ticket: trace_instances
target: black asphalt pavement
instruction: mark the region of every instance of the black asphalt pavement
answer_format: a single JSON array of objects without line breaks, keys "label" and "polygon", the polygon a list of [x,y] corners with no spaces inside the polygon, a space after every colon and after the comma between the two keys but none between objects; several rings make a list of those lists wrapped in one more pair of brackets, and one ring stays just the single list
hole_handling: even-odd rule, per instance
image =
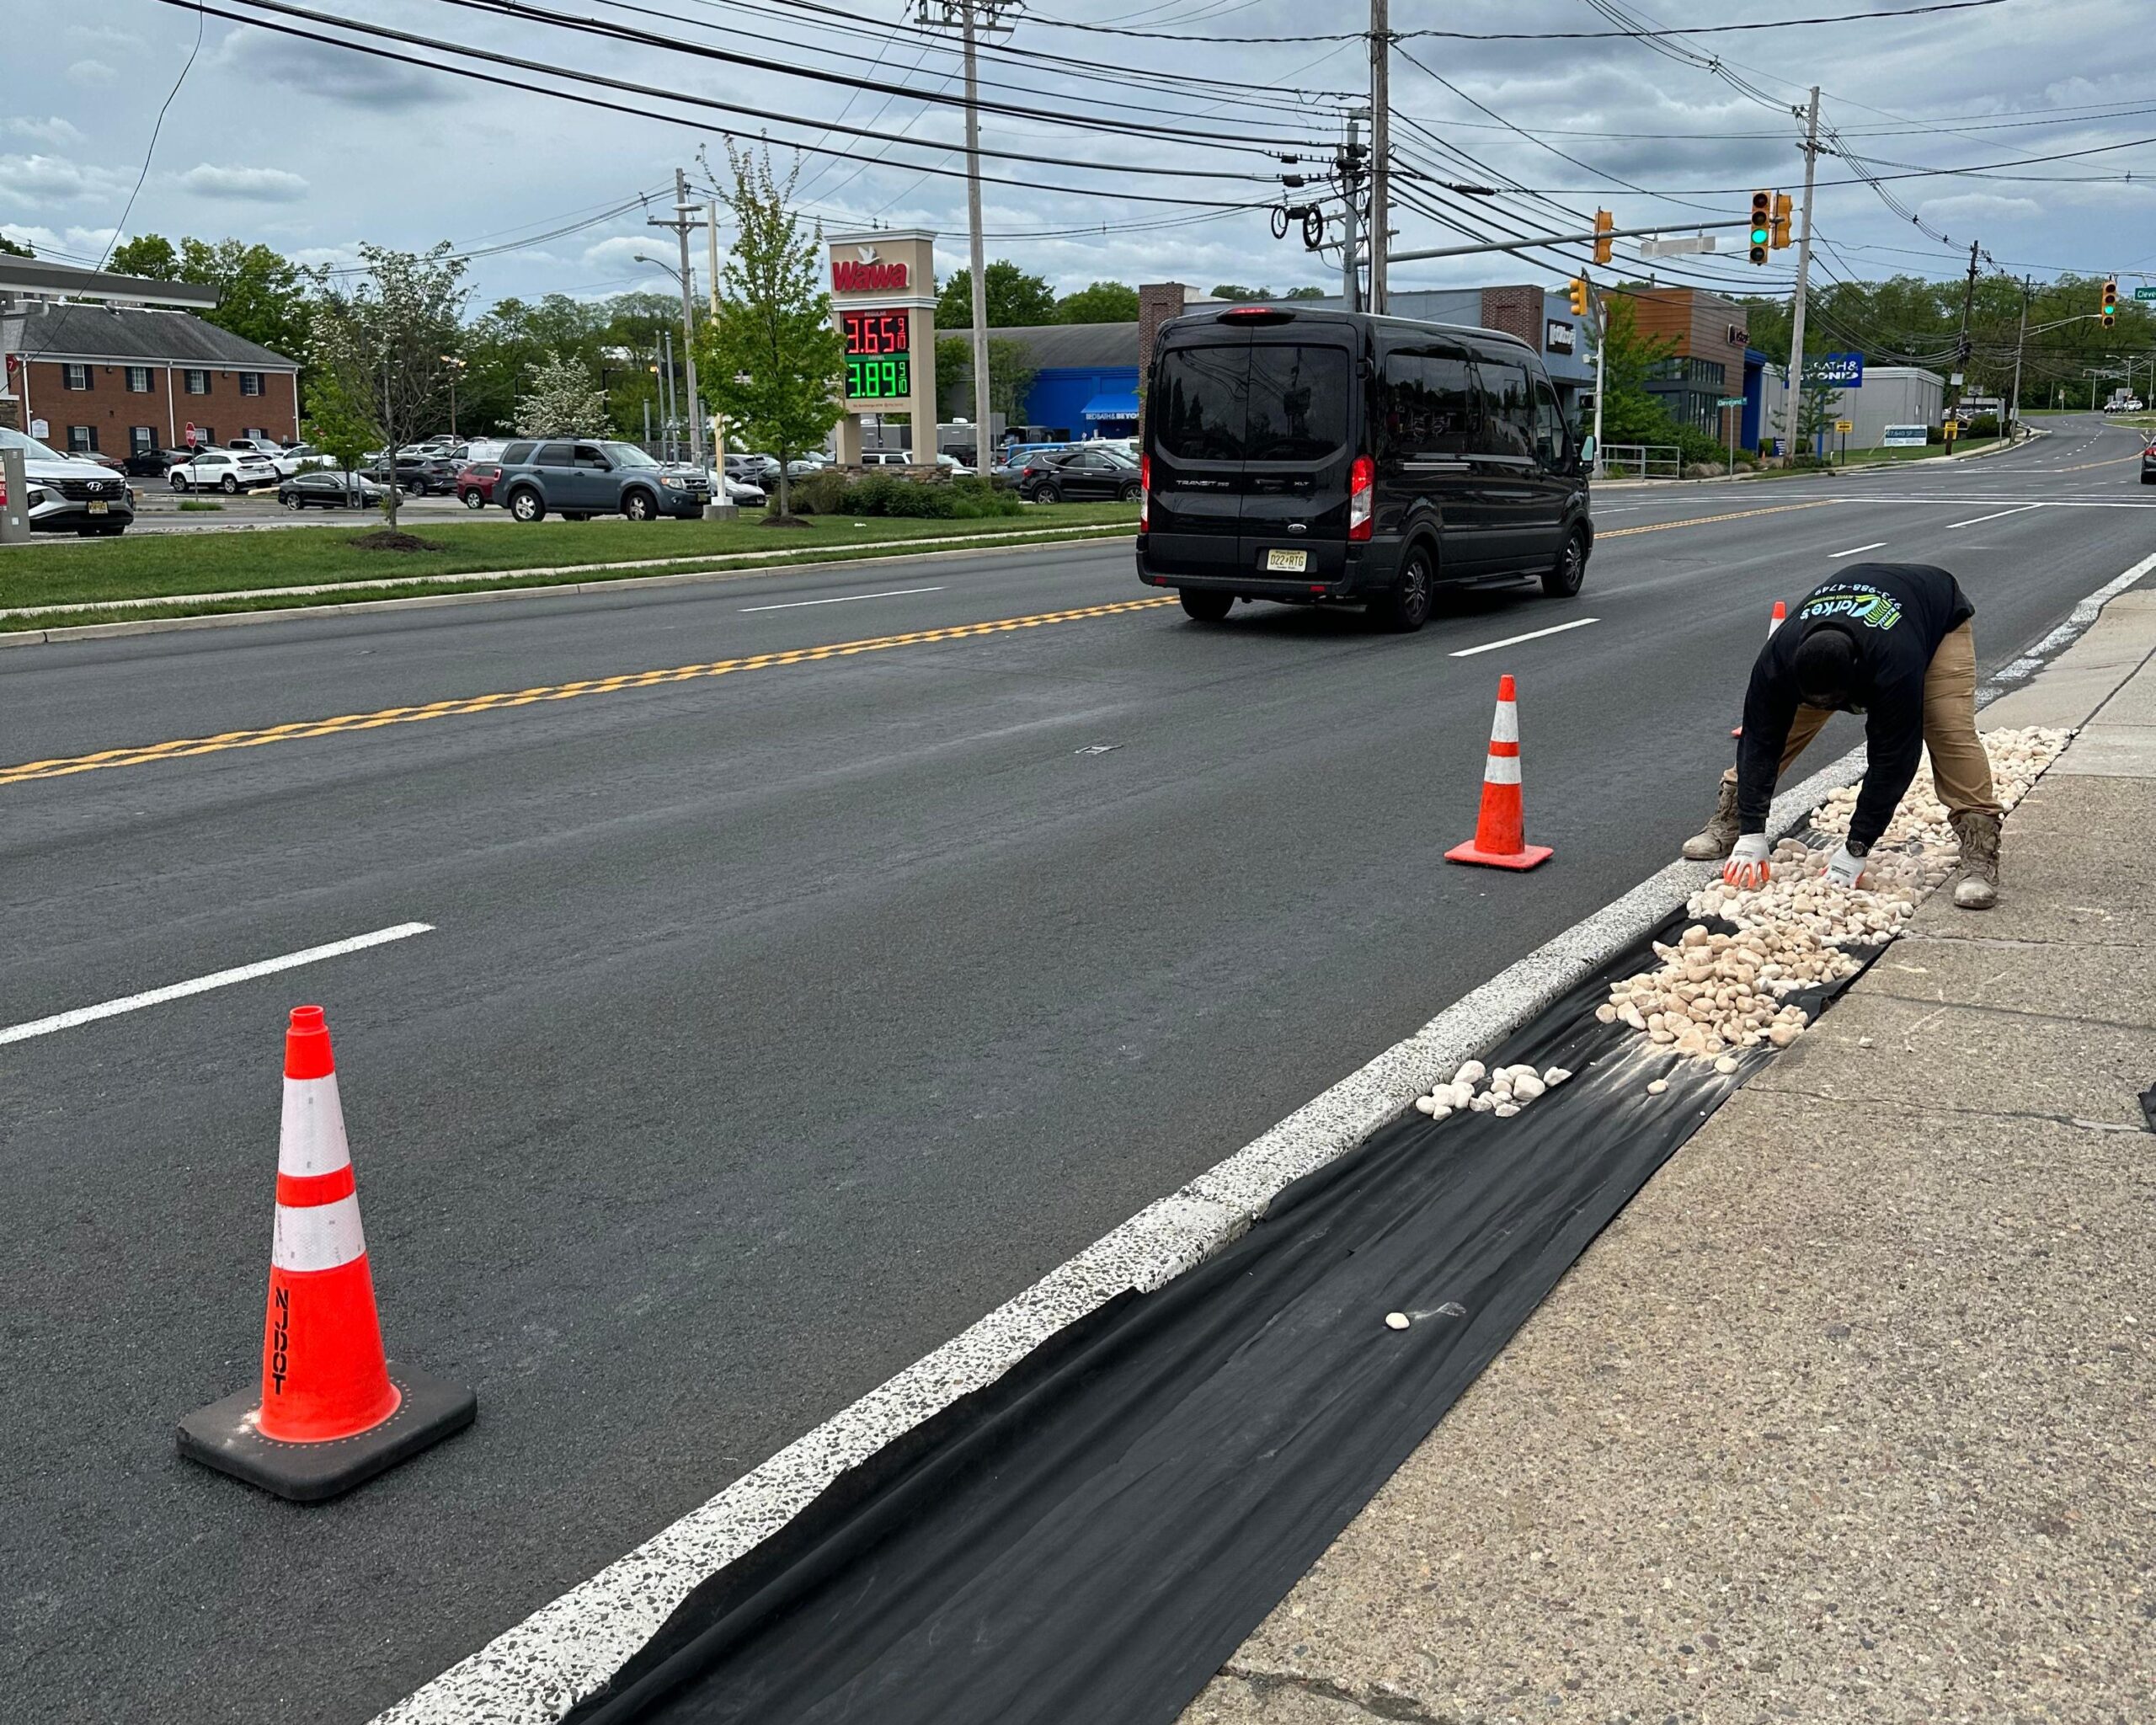
[{"label": "black asphalt pavement", "polygon": [[[1145,597],[1123,542],[872,563],[675,588],[304,621],[0,651],[0,781],[7,765],[344,717],[331,732],[0,785],[1,1028],[417,919],[435,932],[0,1047],[0,1334],[7,1362],[0,1522],[0,1714],[42,1720],[361,1721],[606,1562],[1665,862],[1705,814],[1770,605],[1864,558],[1943,563],[1972,594],[1983,667],[2006,663],[2156,543],[2132,434],[2086,419],[2011,455],[1900,473],[1603,493],[1599,543],[1579,598],[1460,597],[1418,636],[1378,633],[1358,616],[1250,606],[1211,629],[1166,606],[1064,616]],[[390,1352],[478,1386],[477,1428],[332,1506],[294,1509],[176,1459],[171,1424],[256,1371],[270,1236],[283,1017],[301,1001],[328,1007]],[[1471,834],[1497,676],[1518,676],[1529,834],[1557,856],[1526,877],[1447,867],[1439,853]],[[776,654],[723,673],[625,689],[562,686]],[[387,709],[538,690],[522,703],[387,724]],[[1592,617],[1582,627],[1465,659],[1461,649]]]}]

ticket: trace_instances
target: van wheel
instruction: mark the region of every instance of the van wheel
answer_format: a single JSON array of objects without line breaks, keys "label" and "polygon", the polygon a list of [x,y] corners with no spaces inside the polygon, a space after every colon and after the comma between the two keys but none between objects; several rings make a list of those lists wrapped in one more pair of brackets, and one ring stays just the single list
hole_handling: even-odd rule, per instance
[{"label": "van wheel", "polygon": [[1433,591],[1433,577],[1428,553],[1420,546],[1411,547],[1404,556],[1395,589],[1372,606],[1373,614],[1388,628],[1405,633],[1420,630],[1429,617]]},{"label": "van wheel", "polygon": [[1180,603],[1188,617],[1201,622],[1217,623],[1225,620],[1233,608],[1234,595],[1225,592],[1184,589],[1179,591]]},{"label": "van wheel", "polygon": [[1543,590],[1547,596],[1561,598],[1576,595],[1582,585],[1588,551],[1585,532],[1577,526],[1569,531],[1554,565],[1542,578]]}]

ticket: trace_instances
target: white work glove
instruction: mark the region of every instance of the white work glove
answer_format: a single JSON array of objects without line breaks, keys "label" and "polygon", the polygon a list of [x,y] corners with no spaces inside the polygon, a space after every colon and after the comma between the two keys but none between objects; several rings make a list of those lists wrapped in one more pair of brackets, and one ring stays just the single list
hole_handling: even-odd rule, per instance
[{"label": "white work glove", "polygon": [[1725,884],[1742,890],[1754,890],[1767,885],[1771,875],[1769,841],[1764,833],[1743,834],[1737,841],[1722,872]]},{"label": "white work glove", "polygon": [[1830,857],[1826,866],[1825,877],[1830,882],[1843,888],[1854,889],[1862,885],[1868,855],[1853,852],[1845,841]]}]

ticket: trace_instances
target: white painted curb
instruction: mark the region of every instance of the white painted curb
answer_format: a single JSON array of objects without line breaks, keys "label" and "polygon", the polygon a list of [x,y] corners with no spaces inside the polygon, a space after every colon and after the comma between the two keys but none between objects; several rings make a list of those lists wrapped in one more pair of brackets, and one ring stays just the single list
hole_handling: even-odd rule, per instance
[{"label": "white painted curb", "polygon": [[[1239,1238],[1286,1186],[1356,1147],[1468,1058],[1478,1057],[1675,910],[1719,871],[1716,863],[1673,862],[1470,992],[1444,1012],[1196,1179],[1148,1207],[955,1338],[803,1436],[621,1559],[545,1606],[381,1715],[373,1725],[552,1725],[600,1687],[650,1638],[693,1588],[783,1527],[846,1471],[958,1399],[993,1382],[1050,1336],[1127,1290],[1152,1291]],[[1828,792],[1858,781],[1865,761],[1860,746],[1775,798],[1768,825],[1774,837],[1796,829]],[[2045,643],[2047,648],[2084,630],[2105,602],[2156,567],[2153,556],[2091,594]]]}]

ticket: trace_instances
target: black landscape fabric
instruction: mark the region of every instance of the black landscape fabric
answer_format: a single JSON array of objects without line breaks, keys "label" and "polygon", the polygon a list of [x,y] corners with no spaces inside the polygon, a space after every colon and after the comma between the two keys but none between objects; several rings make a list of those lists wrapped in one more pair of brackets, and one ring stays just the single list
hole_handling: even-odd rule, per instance
[{"label": "black landscape fabric", "polygon": [[1240,1242],[1154,1294],[1124,1295],[1052,1339],[997,1382],[955,1404],[843,1477],[787,1528],[696,1589],[608,1688],[569,1715],[575,1725],[655,1722],[875,1722],[875,1725],[1169,1724],[1423,1439],[1591,1242],[1738,1082],[1593,1018],[1610,980],[1652,964],[1644,940],[1511,1037],[1492,1063],[1571,1067],[1576,1076],[1511,1119],[1467,1113],[1439,1123],[1412,1113],[1284,1193]]}]

